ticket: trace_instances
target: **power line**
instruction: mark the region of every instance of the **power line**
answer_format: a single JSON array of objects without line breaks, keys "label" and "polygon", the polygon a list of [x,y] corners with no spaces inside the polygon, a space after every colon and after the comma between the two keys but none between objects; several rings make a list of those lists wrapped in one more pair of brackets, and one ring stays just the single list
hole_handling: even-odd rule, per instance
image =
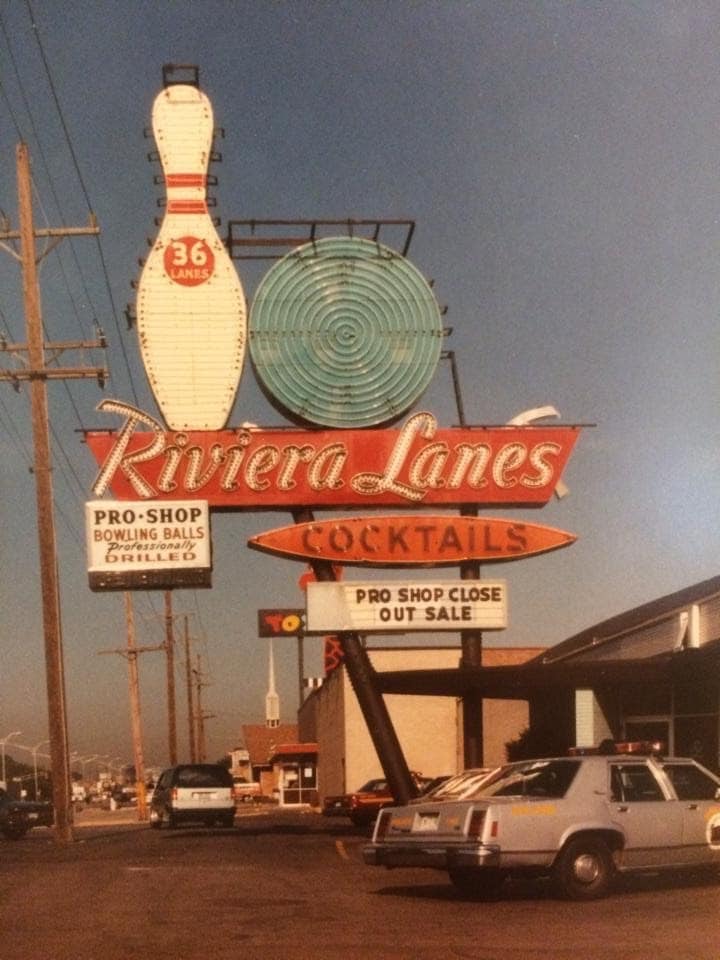
[{"label": "power line", "polygon": [[[30,18],[33,33],[43,64],[49,86],[66,142],[88,210],[92,212],[92,206],[89,194],[79,163],[53,78],[30,1],[26,0],[26,5]],[[118,337],[118,342],[123,356],[131,390],[136,405],[139,403],[125,343],[120,328],[117,309],[115,304],[104,254],[99,238],[96,238],[96,245],[107,294],[111,308],[111,313]]]}]

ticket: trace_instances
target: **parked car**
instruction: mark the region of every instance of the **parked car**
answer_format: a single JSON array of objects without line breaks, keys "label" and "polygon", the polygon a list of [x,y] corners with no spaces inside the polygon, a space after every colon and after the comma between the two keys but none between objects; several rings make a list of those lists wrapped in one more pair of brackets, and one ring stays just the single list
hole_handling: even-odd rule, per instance
[{"label": "parked car", "polygon": [[240,777],[233,778],[233,794],[236,804],[243,803],[250,803],[259,802],[262,798],[262,792],[260,783],[255,781],[249,781]]},{"label": "parked car", "polygon": [[470,768],[453,776],[435,778],[420,795],[410,802],[414,804],[422,803],[428,800],[443,801],[464,799],[474,793],[482,782],[493,772],[493,768]]},{"label": "parked car", "polygon": [[528,760],[503,766],[485,779],[471,795],[459,800],[430,799],[420,804],[387,808],[379,813],[371,843],[363,848],[363,859],[370,865],[392,867],[410,866],[446,870],[452,883],[462,891],[479,897],[497,895],[505,878],[514,875],[547,875],[561,894],[575,900],[591,900],[607,894],[616,874],[686,868],[720,868],[720,779],[692,759],[666,758],[628,753]]},{"label": "parked car", "polygon": [[14,800],[9,797],[5,789],[0,788],[0,831],[6,839],[16,840],[22,838],[34,826],[52,826],[54,821],[53,807],[51,803],[39,801]]},{"label": "parked car", "polygon": [[154,788],[149,814],[151,828],[160,829],[165,823],[172,829],[182,823],[195,822],[211,826],[217,824],[228,827],[233,825],[235,813],[232,778],[226,767],[215,764],[182,764],[164,770]]},{"label": "parked car", "polygon": [[[368,826],[374,822],[379,810],[392,805],[395,801],[386,778],[377,778],[370,780],[353,793],[326,797],[323,803],[322,813],[327,816],[340,815],[347,816],[355,826]],[[413,779],[420,792],[431,783],[430,778],[424,778],[418,774],[412,773]]]}]

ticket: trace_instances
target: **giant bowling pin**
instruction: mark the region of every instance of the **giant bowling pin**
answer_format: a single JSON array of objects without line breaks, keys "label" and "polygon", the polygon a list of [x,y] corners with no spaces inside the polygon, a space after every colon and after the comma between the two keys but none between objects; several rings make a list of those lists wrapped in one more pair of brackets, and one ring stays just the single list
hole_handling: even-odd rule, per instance
[{"label": "giant bowling pin", "polygon": [[153,131],[161,159],[167,194],[167,205],[160,231],[144,266],[138,286],[137,321],[141,354],[155,398],[169,427],[175,430],[222,430],[230,414],[241,374],[246,342],[246,310],[244,294],[237,273],[209,215],[206,201],[207,175],[213,136],[213,110],[207,97],[195,86],[179,84],[167,86],[155,99],[152,114]]}]

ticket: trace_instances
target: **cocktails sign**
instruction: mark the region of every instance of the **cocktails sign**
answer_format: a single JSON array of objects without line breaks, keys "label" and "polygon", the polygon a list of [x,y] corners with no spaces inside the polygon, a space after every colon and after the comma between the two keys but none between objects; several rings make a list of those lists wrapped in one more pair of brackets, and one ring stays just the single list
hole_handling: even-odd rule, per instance
[{"label": "cocktails sign", "polygon": [[250,547],[292,559],[319,559],[350,565],[388,567],[457,565],[467,561],[503,561],[543,553],[569,545],[577,538],[572,534],[541,525],[495,518],[437,515],[331,518],[292,525],[256,535],[247,542]]}]

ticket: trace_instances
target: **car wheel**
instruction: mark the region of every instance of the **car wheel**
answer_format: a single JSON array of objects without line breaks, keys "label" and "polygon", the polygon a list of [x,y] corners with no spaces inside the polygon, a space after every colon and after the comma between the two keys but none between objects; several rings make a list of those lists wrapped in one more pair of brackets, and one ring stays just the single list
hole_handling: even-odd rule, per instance
[{"label": "car wheel", "polygon": [[173,830],[177,828],[178,824],[176,816],[172,812],[168,812],[167,822],[169,829]]},{"label": "car wheel", "polygon": [[234,812],[231,814],[229,814],[224,817],[221,822],[225,828],[233,828],[234,824],[235,817]]},{"label": "car wheel", "polygon": [[162,826],[162,818],[160,812],[152,808],[149,815],[150,827],[153,829],[159,830]]},{"label": "car wheel", "polygon": [[372,819],[366,815],[357,813],[352,813],[354,814],[350,814],[350,819],[353,825],[360,828],[366,828],[372,824]]},{"label": "car wheel", "polygon": [[502,871],[492,868],[456,867],[449,870],[449,876],[452,883],[463,895],[481,900],[491,900],[499,897],[504,880]]},{"label": "car wheel", "polygon": [[558,855],[553,871],[553,880],[558,892],[567,899],[578,900],[592,900],[604,897],[608,892],[614,877],[614,867],[610,850],[604,841],[595,837],[589,836],[570,840]]}]

